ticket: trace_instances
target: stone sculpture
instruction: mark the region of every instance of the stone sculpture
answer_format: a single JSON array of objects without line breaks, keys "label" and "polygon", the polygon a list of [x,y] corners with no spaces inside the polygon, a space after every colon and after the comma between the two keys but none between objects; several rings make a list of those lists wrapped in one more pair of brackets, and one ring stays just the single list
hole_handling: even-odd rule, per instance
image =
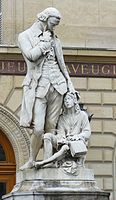
[{"label": "stone sculpture", "polygon": [[[17,173],[16,184],[11,193],[3,197],[3,199],[14,200],[26,199],[31,200],[39,199],[46,200],[68,200],[81,200],[79,199],[88,200],[109,200],[109,194],[100,190],[96,185],[93,170],[85,168],[84,164],[87,151],[87,144],[91,134],[91,131],[87,113],[80,107],[79,98],[79,93],[75,91],[72,84],[65,65],[64,63],[61,45],[59,39],[55,36],[54,31],[55,26],[59,24],[61,16],[58,10],[50,7],[38,14],[38,20],[28,29],[19,35],[18,42],[27,65],[27,73],[23,83],[23,98],[20,119],[20,125],[24,127],[32,128],[33,130],[30,143],[30,156],[28,162],[23,165]],[[44,151],[44,159],[41,161],[36,161],[36,157],[43,144]]]},{"label": "stone sculpture", "polygon": [[29,160],[25,165],[20,168],[22,169],[29,168],[33,167],[33,161],[35,161],[37,155],[42,145],[42,140],[43,134],[49,132],[54,134],[54,129],[55,131],[57,121],[61,111],[63,96],[68,90],[74,92],[74,89],[64,62],[61,44],[59,39],[54,33],[55,26],[59,24],[61,17],[60,12],[56,9],[51,7],[46,9],[42,12],[37,15],[37,20],[30,28],[23,32],[19,34],[18,41],[19,47],[21,50],[27,65],[27,73],[25,78],[23,82],[23,96],[21,112],[20,117],[20,126],[26,127],[33,128],[33,133],[31,137],[30,152],[30,156]]},{"label": "stone sculpture", "polygon": [[[39,168],[44,165],[54,161],[60,161],[60,167],[63,167],[68,172],[72,173],[76,173],[77,168],[80,167],[84,167],[85,156],[86,156],[87,151],[87,147],[86,147],[91,134],[90,124],[88,118],[88,116],[86,112],[80,109],[79,104],[79,96],[73,93],[69,92],[67,92],[64,98],[64,106],[63,111],[59,118],[57,128],[57,133],[58,134],[54,135],[50,133],[46,133],[44,136],[44,154],[45,152],[44,160],[39,162],[35,162],[36,169],[37,168]],[[53,153],[53,146],[57,151],[54,155]]]}]

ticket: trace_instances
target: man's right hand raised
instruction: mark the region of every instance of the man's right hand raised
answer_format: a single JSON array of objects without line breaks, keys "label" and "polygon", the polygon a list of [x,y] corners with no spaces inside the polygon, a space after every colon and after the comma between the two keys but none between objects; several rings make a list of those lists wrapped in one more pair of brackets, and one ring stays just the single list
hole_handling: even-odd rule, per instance
[{"label": "man's right hand raised", "polygon": [[47,30],[48,31],[43,32],[43,34],[44,35],[40,36],[40,41],[46,42],[50,42],[51,40],[51,32]]}]

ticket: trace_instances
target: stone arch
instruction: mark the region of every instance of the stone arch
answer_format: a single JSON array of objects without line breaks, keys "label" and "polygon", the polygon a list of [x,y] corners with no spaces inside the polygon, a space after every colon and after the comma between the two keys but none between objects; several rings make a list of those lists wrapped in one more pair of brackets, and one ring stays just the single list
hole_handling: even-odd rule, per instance
[{"label": "stone arch", "polygon": [[17,170],[21,166],[28,160],[29,156],[29,151],[30,139],[29,134],[26,129],[23,128],[19,126],[19,121],[17,117],[10,111],[6,108],[1,105],[0,106],[0,129],[2,130],[9,140],[10,141],[14,151],[15,155]]}]

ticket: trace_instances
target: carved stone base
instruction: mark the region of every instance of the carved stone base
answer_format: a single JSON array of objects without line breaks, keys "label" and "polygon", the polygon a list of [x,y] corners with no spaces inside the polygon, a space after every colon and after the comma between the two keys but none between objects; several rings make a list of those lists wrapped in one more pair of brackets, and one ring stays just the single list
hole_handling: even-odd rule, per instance
[{"label": "carved stone base", "polygon": [[9,194],[4,196],[3,199],[6,200],[109,200],[109,193],[103,192],[93,192],[95,191],[91,192],[80,192],[76,191],[78,192],[55,192],[49,193],[41,192],[43,193],[35,192],[30,192],[26,193],[22,192],[22,193]]},{"label": "carved stone base", "polygon": [[94,178],[93,170],[84,168],[78,168],[76,172],[74,174],[72,173],[68,173],[62,168],[45,168],[38,170],[32,169],[18,172],[17,175],[17,183],[13,190],[10,194],[3,196],[3,200],[27,200],[25,199],[32,200],[97,200],[109,200],[109,193],[104,192],[99,189],[96,185]]}]

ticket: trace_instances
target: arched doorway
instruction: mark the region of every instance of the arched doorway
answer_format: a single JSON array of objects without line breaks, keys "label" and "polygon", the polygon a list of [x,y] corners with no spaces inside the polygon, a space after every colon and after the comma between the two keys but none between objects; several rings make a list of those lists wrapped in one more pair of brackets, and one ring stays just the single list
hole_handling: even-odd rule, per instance
[{"label": "arched doorway", "polygon": [[3,132],[4,131],[0,130],[0,198],[1,200],[1,196],[7,193],[11,192],[11,189],[12,191],[14,184],[15,186],[16,172],[16,165],[14,152],[12,146],[10,142],[6,136]]}]

